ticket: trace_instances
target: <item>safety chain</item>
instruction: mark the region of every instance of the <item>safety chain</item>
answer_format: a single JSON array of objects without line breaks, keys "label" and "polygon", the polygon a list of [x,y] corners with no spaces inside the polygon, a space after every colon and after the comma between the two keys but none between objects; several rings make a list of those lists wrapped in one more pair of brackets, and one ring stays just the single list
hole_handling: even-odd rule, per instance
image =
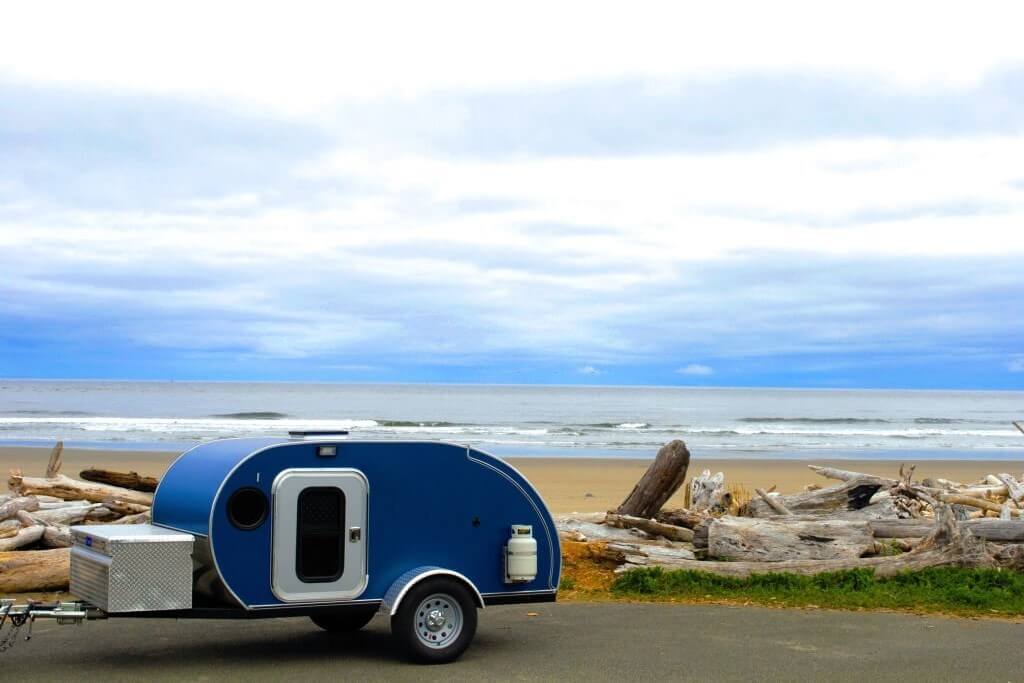
[{"label": "safety chain", "polygon": [[[20,628],[29,620],[30,616],[28,609],[21,613],[9,614],[13,605],[7,605],[0,615],[0,653],[7,651],[15,645]],[[10,623],[10,630],[6,636],[2,635],[3,627],[8,620]],[[26,638],[26,640],[32,636],[29,634]]]}]

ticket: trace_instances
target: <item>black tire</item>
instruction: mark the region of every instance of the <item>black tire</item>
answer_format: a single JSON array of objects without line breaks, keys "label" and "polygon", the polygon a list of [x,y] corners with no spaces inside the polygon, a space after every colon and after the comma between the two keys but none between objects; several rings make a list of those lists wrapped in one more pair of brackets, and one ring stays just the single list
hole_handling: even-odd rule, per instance
[{"label": "black tire", "polygon": [[354,610],[336,613],[321,614],[310,616],[313,623],[330,633],[352,632],[361,629],[372,620],[377,611],[374,607],[368,610]]},{"label": "black tire", "polygon": [[[477,606],[473,593],[462,581],[448,576],[439,576],[426,579],[416,585],[404,596],[398,611],[391,619],[392,636],[406,656],[412,661],[431,664],[447,663],[455,660],[468,648],[475,634],[477,626]],[[426,644],[423,637],[440,637],[446,635],[442,630],[433,635],[427,631],[423,621],[427,615],[421,609],[425,600],[437,597],[437,609],[454,613],[458,607],[460,623],[457,636],[441,644]]]}]

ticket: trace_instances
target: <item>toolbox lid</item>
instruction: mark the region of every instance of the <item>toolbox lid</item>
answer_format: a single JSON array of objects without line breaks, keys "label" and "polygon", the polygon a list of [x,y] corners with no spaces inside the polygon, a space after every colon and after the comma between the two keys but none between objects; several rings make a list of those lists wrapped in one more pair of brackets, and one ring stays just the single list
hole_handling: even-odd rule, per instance
[{"label": "toolbox lid", "polygon": [[194,542],[194,535],[149,524],[109,524],[107,525],[84,525],[72,527],[71,531],[76,541],[88,545],[87,538],[99,539],[109,542],[127,541],[136,542]]}]

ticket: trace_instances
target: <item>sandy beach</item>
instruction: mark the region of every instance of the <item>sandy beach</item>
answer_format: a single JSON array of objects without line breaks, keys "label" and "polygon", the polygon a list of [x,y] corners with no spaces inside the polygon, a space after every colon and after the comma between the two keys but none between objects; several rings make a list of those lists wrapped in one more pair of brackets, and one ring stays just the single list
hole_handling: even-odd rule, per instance
[{"label": "sandy beach", "polygon": [[[823,464],[881,475],[896,476],[901,463],[917,465],[917,478],[940,476],[963,481],[972,480],[989,473],[1008,472],[1018,475],[1024,472],[1024,458],[1017,461],[953,460],[848,460],[726,459],[704,458],[695,453],[690,466],[690,473],[708,469],[713,472],[724,471],[728,484],[741,486],[751,491],[756,486],[769,487],[775,484],[781,492],[800,491],[806,483],[826,483],[807,469],[807,464]],[[508,458],[541,492],[554,513],[603,511],[620,503],[649,464],[648,460],[584,458]],[[64,450],[62,471],[72,477],[90,465],[119,470],[132,470],[144,475],[160,476],[178,453],[152,451],[73,449]],[[42,476],[50,449],[34,447],[0,447],[0,472],[18,468],[26,475]],[[669,506],[682,505],[682,491],[669,501]]]}]

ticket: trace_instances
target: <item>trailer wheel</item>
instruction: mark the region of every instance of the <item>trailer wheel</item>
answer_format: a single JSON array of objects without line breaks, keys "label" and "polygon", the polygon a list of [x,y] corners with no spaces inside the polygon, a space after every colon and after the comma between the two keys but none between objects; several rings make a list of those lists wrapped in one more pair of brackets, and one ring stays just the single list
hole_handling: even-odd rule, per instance
[{"label": "trailer wheel", "polygon": [[378,610],[374,608],[369,610],[358,610],[329,614],[318,614],[310,617],[314,624],[331,633],[337,633],[357,631],[370,622]]},{"label": "trailer wheel", "polygon": [[404,598],[398,611],[392,618],[391,625],[393,636],[409,658],[422,663],[444,663],[453,661],[467,649],[475,634],[477,623],[476,603],[468,588],[458,580],[444,575],[427,579],[414,586]]}]

